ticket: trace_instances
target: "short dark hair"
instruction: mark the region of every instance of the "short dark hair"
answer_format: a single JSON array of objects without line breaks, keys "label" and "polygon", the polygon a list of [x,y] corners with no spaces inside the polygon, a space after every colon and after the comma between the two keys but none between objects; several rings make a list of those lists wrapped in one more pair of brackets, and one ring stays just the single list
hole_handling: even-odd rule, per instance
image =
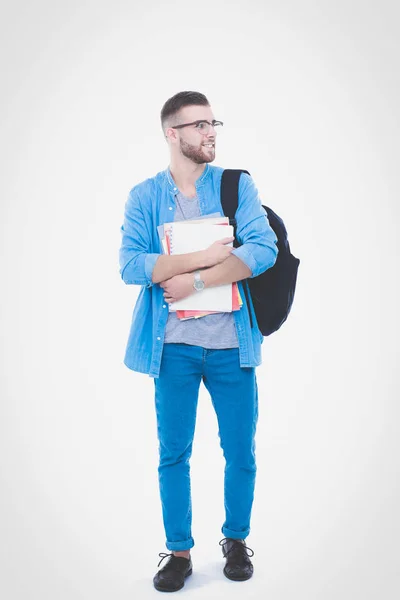
[{"label": "short dark hair", "polygon": [[163,131],[166,124],[172,117],[176,117],[180,109],[186,106],[194,105],[209,106],[211,105],[205,95],[201,93],[192,91],[184,91],[176,94],[166,101],[161,111],[161,123]]}]

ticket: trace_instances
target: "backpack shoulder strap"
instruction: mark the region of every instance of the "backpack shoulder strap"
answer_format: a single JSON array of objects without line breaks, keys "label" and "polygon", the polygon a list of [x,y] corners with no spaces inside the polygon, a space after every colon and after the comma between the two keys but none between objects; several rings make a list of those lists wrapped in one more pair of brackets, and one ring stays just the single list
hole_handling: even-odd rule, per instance
[{"label": "backpack shoulder strap", "polygon": [[[236,237],[236,223],[235,214],[238,207],[239,197],[238,191],[239,189],[239,181],[241,173],[244,172],[250,175],[250,174],[247,170],[235,169],[224,169],[221,181],[221,202],[224,216],[229,217],[229,224],[233,225],[235,238],[232,245],[236,248],[240,245]],[[243,280],[242,282],[249,314],[251,327],[253,327],[253,318],[251,313],[248,284],[248,280]]]},{"label": "backpack shoulder strap", "polygon": [[242,172],[250,174],[247,170],[241,169],[224,169],[221,181],[221,202],[224,215],[229,217],[230,221],[230,224],[236,226],[235,214],[237,209],[239,200],[238,196],[239,182],[240,176]]}]

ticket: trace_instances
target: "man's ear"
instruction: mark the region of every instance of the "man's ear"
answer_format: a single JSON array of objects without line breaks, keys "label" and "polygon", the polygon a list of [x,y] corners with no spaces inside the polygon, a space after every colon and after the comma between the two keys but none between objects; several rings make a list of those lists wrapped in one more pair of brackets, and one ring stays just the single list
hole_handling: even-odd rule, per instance
[{"label": "man's ear", "polygon": [[[172,141],[174,140],[176,141],[178,137],[178,135],[175,129],[171,128],[168,128],[167,129],[165,133],[166,140]],[[170,129],[171,134],[169,136],[167,132],[168,130],[169,129]]]}]

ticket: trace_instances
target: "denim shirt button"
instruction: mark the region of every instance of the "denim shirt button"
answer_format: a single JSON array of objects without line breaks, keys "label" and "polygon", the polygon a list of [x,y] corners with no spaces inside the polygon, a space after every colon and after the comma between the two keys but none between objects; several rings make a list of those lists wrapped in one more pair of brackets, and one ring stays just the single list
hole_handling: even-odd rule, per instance
[{"label": "denim shirt button", "polygon": [[157,339],[159,342],[161,338],[159,337],[157,337]]},{"label": "denim shirt button", "polygon": [[164,303],[163,308],[166,308],[166,305]]},{"label": "denim shirt button", "polygon": [[170,205],[169,210],[172,210],[172,207]]}]

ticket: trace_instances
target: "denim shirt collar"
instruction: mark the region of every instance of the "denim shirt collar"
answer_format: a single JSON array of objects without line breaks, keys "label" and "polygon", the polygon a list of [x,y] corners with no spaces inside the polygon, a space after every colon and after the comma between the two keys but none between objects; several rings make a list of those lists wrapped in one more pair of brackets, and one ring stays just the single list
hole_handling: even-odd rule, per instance
[{"label": "denim shirt collar", "polygon": [[[203,186],[209,176],[211,171],[209,163],[206,163],[205,169],[204,170],[202,174],[195,182],[195,187],[197,188]],[[166,176],[169,186],[174,189],[176,188],[176,184],[173,179],[171,173],[170,166],[168,166],[166,170],[164,172]]]}]

